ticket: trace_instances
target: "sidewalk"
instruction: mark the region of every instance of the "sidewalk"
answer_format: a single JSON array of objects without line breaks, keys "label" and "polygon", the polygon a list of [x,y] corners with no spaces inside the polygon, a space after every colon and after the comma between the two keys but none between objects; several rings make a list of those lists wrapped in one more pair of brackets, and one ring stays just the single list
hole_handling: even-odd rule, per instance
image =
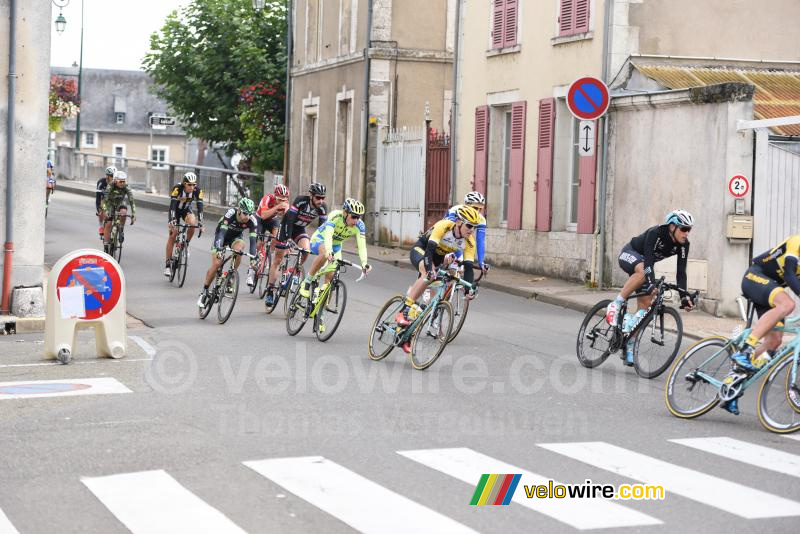
[{"label": "sidewalk", "polygon": [[[615,290],[598,290],[588,288],[581,284],[524,273],[509,269],[492,267],[486,278],[481,282],[481,286],[521,297],[586,313],[601,299],[613,299],[619,292]],[[735,327],[744,325],[738,318],[719,318],[696,309],[690,313],[681,312],[685,336],[697,339],[715,335],[729,337]],[[368,244],[368,253],[371,260],[413,270],[409,260],[409,251],[399,248],[391,248]],[[352,240],[348,240],[343,247],[346,252],[356,253],[356,246]]]}]

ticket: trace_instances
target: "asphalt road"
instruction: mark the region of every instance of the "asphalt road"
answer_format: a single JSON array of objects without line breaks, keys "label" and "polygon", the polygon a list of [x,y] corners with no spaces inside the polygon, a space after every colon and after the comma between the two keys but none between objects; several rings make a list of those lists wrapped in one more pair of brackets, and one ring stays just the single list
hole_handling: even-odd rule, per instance
[{"label": "asphalt road", "polygon": [[[368,329],[381,304],[411,284],[412,272],[376,262],[372,275],[356,285],[357,272],[346,273],[350,299],[342,325],[330,341],[320,344],[307,327],[296,337],[287,336],[282,313],[265,316],[260,300],[244,292],[226,325],[198,318],[195,303],[209,261],[210,232],[192,242],[188,279],[182,290],[170,285],[162,275],[166,214],[140,209],[137,223],[127,230],[122,264],[127,282],[127,311],[147,326],[130,330],[129,355],[117,361],[96,358],[88,332],[81,335],[74,365],[51,365],[41,357],[41,333],[0,338],[0,382],[104,378],[130,392],[64,397],[18,399],[0,392],[0,533],[104,532],[323,532],[570,531],[599,528],[640,532],[795,531],[800,510],[800,442],[765,432],[756,420],[752,393],[742,403],[743,415],[735,417],[717,409],[696,421],[681,421],[668,414],[663,401],[664,377],[645,382],[613,357],[596,370],[583,369],[574,357],[575,336],[582,317],[579,313],[484,289],[470,311],[465,330],[428,372],[414,371],[399,348],[380,363],[366,357]],[[61,193],[55,194],[46,225],[46,260],[50,265],[71,249],[100,246],[92,198]],[[621,484],[643,482],[665,486],[665,500],[527,499],[523,486],[550,480],[565,483]],[[510,507],[468,506],[483,474],[523,474]]]}]

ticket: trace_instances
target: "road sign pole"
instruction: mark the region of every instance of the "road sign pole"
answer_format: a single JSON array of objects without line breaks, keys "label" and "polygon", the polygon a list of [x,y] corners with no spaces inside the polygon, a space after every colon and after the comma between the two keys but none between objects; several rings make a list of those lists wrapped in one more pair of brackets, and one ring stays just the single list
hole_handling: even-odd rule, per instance
[{"label": "road sign pole", "polygon": [[[153,135],[153,129],[152,118],[151,116],[150,132],[149,145],[147,150],[148,152],[145,158],[146,160],[150,160],[152,155]],[[152,192],[151,187],[151,165],[148,161],[146,164],[147,168],[146,177],[146,192],[148,193]]]}]

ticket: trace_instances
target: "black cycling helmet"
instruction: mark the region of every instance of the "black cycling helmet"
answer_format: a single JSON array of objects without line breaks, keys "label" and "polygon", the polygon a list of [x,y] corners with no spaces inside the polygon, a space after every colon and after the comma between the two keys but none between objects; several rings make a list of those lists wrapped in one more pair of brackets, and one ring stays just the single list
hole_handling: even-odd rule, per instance
[{"label": "black cycling helmet", "polygon": [[310,184],[308,191],[311,195],[318,196],[326,196],[326,188],[322,183],[314,182]]}]

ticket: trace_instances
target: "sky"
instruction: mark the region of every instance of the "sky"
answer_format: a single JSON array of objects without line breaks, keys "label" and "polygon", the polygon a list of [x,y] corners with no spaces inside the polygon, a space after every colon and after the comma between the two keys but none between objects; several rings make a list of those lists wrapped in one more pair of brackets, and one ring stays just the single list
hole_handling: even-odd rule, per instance
[{"label": "sky", "polygon": [[[152,33],[162,27],[165,19],[170,12],[191,2],[191,0],[83,0],[84,8],[84,26],[83,67],[128,70],[140,70],[142,57],[149,51],[149,38]],[[51,66],[68,67],[79,61],[80,53],[81,0],[70,0],[68,5],[62,10],[67,22],[65,31],[60,35],[53,29],[51,36]],[[59,12],[59,8],[53,5],[51,18],[53,23]]]}]

